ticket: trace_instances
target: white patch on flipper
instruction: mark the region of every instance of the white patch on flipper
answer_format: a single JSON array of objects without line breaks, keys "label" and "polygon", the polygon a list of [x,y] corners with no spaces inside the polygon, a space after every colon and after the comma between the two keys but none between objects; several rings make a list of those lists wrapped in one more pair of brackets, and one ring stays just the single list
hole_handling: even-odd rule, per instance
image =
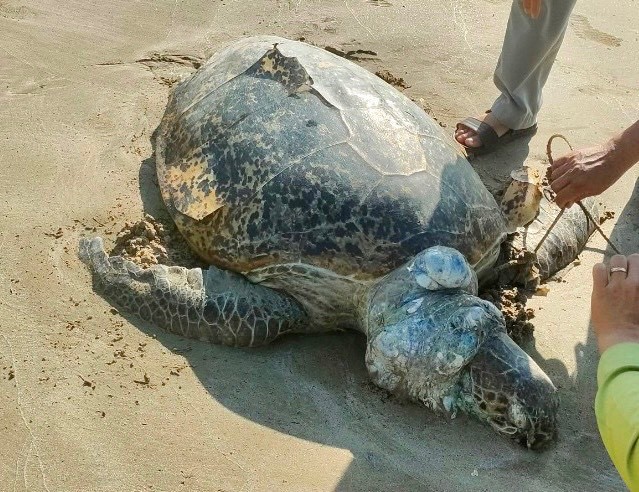
[{"label": "white patch on flipper", "polygon": [[400,332],[382,332],[373,342],[368,344],[366,359],[367,368],[375,384],[392,392],[398,390],[405,391],[402,375],[406,374],[407,370],[407,360],[405,354],[410,351],[409,347],[404,344],[407,343],[405,330],[397,330]]},{"label": "white patch on flipper", "polygon": [[453,371],[458,371],[463,365],[465,360],[461,355],[457,354],[456,354],[454,360],[449,364],[449,368],[453,368],[455,370]]},{"label": "white patch on flipper", "polygon": [[413,269],[412,271],[410,266],[409,271],[414,274],[415,281],[422,287],[428,290],[438,290],[442,288],[442,286],[425,273],[422,272],[415,274]]},{"label": "white patch on flipper", "polygon": [[448,395],[443,398],[442,401],[444,407],[447,412],[451,413],[451,418],[454,418],[456,412],[452,411],[454,410],[454,399],[452,396]]},{"label": "white patch on flipper", "polygon": [[435,368],[438,373],[444,375],[448,375],[452,373],[457,372],[464,364],[465,360],[461,355],[455,354],[454,360],[446,360],[442,352],[437,352],[436,359],[438,363]]},{"label": "white patch on flipper", "polygon": [[414,314],[422,304],[424,300],[423,296],[422,298],[419,298],[412,301],[408,304],[406,312],[409,314]]}]

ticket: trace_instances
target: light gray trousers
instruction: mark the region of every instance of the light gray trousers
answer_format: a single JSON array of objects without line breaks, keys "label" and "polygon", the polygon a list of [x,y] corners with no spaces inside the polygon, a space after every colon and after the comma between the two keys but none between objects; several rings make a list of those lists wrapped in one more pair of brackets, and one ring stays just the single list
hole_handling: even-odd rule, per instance
[{"label": "light gray trousers", "polygon": [[529,127],[536,123],[536,119],[542,103],[542,91],[564,37],[570,14],[577,0],[543,0],[541,13],[537,19],[531,19],[523,10],[521,0],[514,0],[509,19],[501,54],[494,75],[494,82],[501,94],[491,108],[494,116],[501,122],[512,129],[521,129]]}]

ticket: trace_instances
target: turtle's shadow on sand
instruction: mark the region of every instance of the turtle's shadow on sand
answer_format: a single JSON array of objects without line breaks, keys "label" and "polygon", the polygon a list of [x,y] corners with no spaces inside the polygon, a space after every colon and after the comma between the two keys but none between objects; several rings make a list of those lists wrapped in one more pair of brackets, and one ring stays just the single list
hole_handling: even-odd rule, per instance
[{"label": "turtle's shadow on sand", "polygon": [[[489,428],[462,415],[453,420],[433,413],[419,405],[399,401],[371,383],[364,364],[365,337],[354,332],[287,336],[264,348],[244,349],[216,346],[166,333],[134,317],[123,314],[129,322],[147,334],[156,338],[168,349],[186,358],[194,373],[212,397],[233,412],[255,423],[298,438],[349,451],[354,457],[335,490],[467,490],[470,483],[485,488],[496,487],[513,474],[539,484],[540,477],[548,475],[541,483],[550,484],[561,490],[574,484],[574,477],[549,479],[547,467],[554,470],[562,469],[555,452],[537,453],[526,451],[515,443],[499,437]],[[157,218],[169,218],[158,188],[153,155],[143,161],[139,173],[139,186],[145,212]],[[508,177],[511,170],[521,166],[529,150],[520,141],[494,160],[493,165],[504,165],[500,173]],[[541,367],[555,378],[569,378],[566,368],[559,360],[544,361],[532,345],[530,353]],[[471,475],[477,468],[483,476],[479,481]],[[416,463],[422,472],[415,476]],[[583,476],[587,484],[593,477]]]},{"label": "turtle's shadow on sand", "polygon": [[[559,387],[562,395],[562,413],[565,417],[563,434],[572,451],[567,462],[567,471],[574,470],[577,474],[590,469],[586,466],[579,464],[579,457],[584,455],[594,463],[599,462],[610,463],[601,442],[597,427],[594,411],[594,403],[597,390],[597,372],[599,356],[594,329],[590,321],[585,343],[577,343],[574,348],[576,367],[572,375],[567,372],[565,365],[559,361],[547,359],[543,367]],[[618,217],[609,238],[623,254],[628,255],[639,251],[639,179],[635,184],[631,197]],[[609,469],[602,471],[601,481],[607,481],[606,490],[626,490],[611,463]],[[598,260],[607,262],[615,253],[609,245],[604,249],[586,248],[599,253],[603,256]],[[531,355],[535,358],[534,351]]]},{"label": "turtle's shadow on sand", "polygon": [[[631,196],[623,210],[619,214],[610,236],[611,240],[623,255],[628,255],[639,252],[639,180],[637,180]],[[577,367],[573,378],[578,391],[582,391],[588,400],[592,402],[596,393],[597,364],[587,364],[587,360],[598,360],[597,342],[591,322],[588,327],[587,339],[585,344],[578,344],[575,348]],[[605,251],[599,250],[603,255],[600,261],[608,262],[611,257],[616,254],[608,244]]]},{"label": "turtle's shadow on sand", "polygon": [[534,136],[526,136],[508,144],[487,155],[474,157],[469,160],[473,168],[479,175],[482,181],[492,194],[496,196],[500,196],[510,179],[511,172],[522,167],[529,155],[529,143]]},{"label": "turtle's shadow on sand", "polygon": [[[631,196],[623,210],[619,214],[616,222],[610,235],[610,239],[623,254],[628,255],[639,252],[639,180],[637,180]],[[587,360],[598,360],[597,340],[594,335],[593,325],[589,324],[586,343],[575,345],[575,352],[577,363],[575,374],[572,378],[578,390],[584,389],[589,399],[593,402],[596,389],[597,364],[586,364]],[[588,248],[592,251],[596,251],[602,254],[600,261],[608,261],[615,253],[608,244],[605,250]]]}]

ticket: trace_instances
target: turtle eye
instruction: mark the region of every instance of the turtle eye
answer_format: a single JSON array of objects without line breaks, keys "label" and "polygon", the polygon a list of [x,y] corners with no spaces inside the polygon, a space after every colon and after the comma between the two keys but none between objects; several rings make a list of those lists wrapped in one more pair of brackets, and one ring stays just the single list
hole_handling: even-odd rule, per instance
[{"label": "turtle eye", "polygon": [[490,419],[489,421],[493,428],[499,432],[499,433],[504,434],[512,438],[516,437],[520,433],[520,429],[512,425],[504,418],[500,416],[497,416]]},{"label": "turtle eye", "polygon": [[500,432],[509,436],[514,436],[520,433],[520,429],[517,429],[519,428],[508,425],[506,425],[498,429]]}]

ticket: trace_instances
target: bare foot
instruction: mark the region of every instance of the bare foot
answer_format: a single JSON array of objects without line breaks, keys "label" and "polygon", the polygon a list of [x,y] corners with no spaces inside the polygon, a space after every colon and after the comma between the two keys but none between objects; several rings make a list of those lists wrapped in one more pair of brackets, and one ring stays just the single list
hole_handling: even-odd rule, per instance
[{"label": "bare foot", "polygon": [[[476,148],[481,147],[482,143],[480,138],[475,131],[460,123],[455,132],[455,138],[459,143],[468,147]],[[491,114],[493,113],[486,113],[476,118],[479,120],[484,122],[492,127],[500,138],[504,134],[510,129],[504,125]]]}]

